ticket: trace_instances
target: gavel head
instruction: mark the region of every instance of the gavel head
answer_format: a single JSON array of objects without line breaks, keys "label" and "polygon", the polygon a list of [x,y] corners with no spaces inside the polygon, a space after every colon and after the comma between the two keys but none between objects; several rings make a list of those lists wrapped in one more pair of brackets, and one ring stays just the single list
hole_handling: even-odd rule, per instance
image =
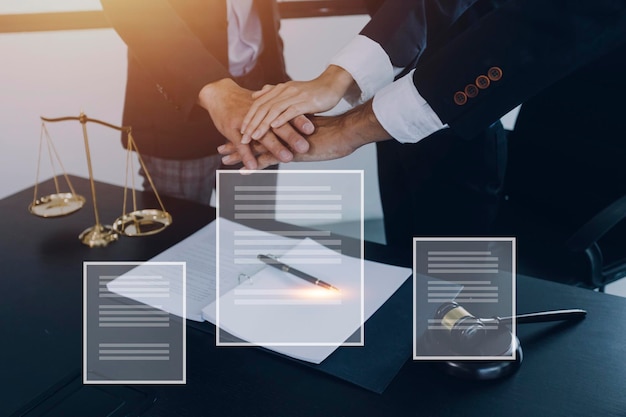
[{"label": "gavel head", "polygon": [[435,319],[440,320],[441,324],[445,331],[449,333],[450,341],[458,346],[473,347],[484,341],[487,335],[487,326],[480,319],[473,316],[464,308],[455,302],[446,302],[439,307],[435,315]]}]

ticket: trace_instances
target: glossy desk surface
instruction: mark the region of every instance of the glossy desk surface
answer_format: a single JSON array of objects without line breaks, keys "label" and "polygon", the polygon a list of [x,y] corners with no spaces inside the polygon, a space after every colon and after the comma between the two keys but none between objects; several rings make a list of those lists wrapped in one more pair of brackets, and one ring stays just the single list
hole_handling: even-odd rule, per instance
[{"label": "glossy desk surface", "polygon": [[[384,394],[376,394],[292,361],[252,348],[216,348],[214,337],[202,327],[210,324],[189,325],[187,336],[187,385],[135,387],[144,397],[145,416],[402,416],[626,416],[626,299],[518,275],[517,302],[519,313],[562,308],[585,308],[588,312],[587,319],[575,324],[539,324],[518,326],[518,334],[525,352],[522,367],[515,375],[498,381],[482,382],[461,380],[445,375],[433,364],[408,360]],[[80,376],[82,359],[82,261],[146,260],[210,222],[215,214],[212,209],[179,200],[165,199],[165,205],[174,217],[173,225],[158,235],[138,238],[125,237],[106,248],[89,249],[78,241],[77,234],[94,223],[90,201],[81,211],[63,218],[43,219],[28,214],[27,207],[32,199],[32,188],[0,200],[0,229],[2,234],[0,257],[0,327],[3,337],[0,359],[0,369],[3,379],[0,394],[0,415],[8,416],[65,379]],[[99,183],[97,189],[102,223],[110,223],[121,214],[122,188]],[[366,243],[366,258],[399,262],[397,252],[381,245]],[[89,196],[87,180],[73,177],[76,190]],[[92,416],[100,415],[96,398]]]}]

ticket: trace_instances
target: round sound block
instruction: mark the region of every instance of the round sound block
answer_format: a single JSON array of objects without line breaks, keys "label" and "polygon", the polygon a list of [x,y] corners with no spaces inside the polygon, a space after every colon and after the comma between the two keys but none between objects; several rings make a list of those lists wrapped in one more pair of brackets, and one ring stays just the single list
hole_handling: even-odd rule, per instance
[{"label": "round sound block", "polygon": [[[445,372],[456,377],[478,380],[489,380],[501,378],[512,374],[518,370],[523,360],[523,352],[518,338],[509,331],[506,331],[509,341],[508,349],[496,356],[508,357],[501,360],[473,360],[445,361],[441,363]],[[514,360],[509,358],[514,354]]]},{"label": "round sound block", "polygon": [[445,360],[437,359],[436,366],[442,367],[445,372],[456,377],[478,380],[488,380],[500,378],[514,373],[520,367],[523,357],[523,353],[519,340],[505,327],[489,331],[479,339],[479,343],[475,340],[471,343],[466,343],[450,338],[448,332],[434,331],[427,331],[419,341],[421,351],[428,353],[424,356],[445,357]]}]

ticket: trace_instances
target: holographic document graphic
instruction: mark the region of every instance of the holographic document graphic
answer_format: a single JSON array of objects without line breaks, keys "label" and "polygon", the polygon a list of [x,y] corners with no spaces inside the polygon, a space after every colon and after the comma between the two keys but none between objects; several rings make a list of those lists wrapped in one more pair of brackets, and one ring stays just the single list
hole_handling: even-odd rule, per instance
[{"label": "holographic document graphic", "polygon": [[515,351],[512,347],[515,339],[515,322],[505,325],[494,318],[515,316],[515,242],[513,238],[414,238],[414,360],[515,360]]},{"label": "holographic document graphic", "polygon": [[[268,185],[263,176],[272,174],[261,172],[245,175],[230,171],[220,171],[218,175],[217,260],[217,293],[215,322],[218,329],[217,345],[293,346],[293,354],[307,359],[306,348],[320,346],[363,345],[364,304],[363,300],[364,282],[362,241],[363,225],[363,171],[277,171],[278,179],[275,185]],[[238,286],[226,285],[233,264],[240,269]],[[333,225],[343,224],[352,239],[333,233]],[[346,241],[358,242],[351,256],[346,256]],[[224,221],[229,221],[229,227],[220,227]]]},{"label": "holographic document graphic", "polygon": [[172,297],[171,285],[184,286],[185,278],[185,264],[180,262],[84,262],[84,283],[83,382],[87,384],[120,384],[125,383],[158,384],[162,383],[175,384],[185,383],[185,319],[171,314],[162,307],[167,303],[171,309],[172,303],[181,304],[175,309],[185,312],[185,297]]}]

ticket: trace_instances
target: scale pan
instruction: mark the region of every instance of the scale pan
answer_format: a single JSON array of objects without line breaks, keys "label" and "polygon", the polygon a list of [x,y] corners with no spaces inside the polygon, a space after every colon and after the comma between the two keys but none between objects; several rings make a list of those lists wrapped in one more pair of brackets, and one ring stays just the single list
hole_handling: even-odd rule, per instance
[{"label": "scale pan", "polygon": [[126,214],[116,219],[113,225],[113,229],[119,233],[128,236],[143,236],[155,234],[161,231],[172,223],[172,218],[170,214],[164,211],[155,209],[143,209]]},{"label": "scale pan", "polygon": [[85,198],[80,195],[69,193],[58,193],[44,196],[31,203],[28,208],[30,213],[40,217],[48,218],[66,216],[82,208],[85,203]]}]

